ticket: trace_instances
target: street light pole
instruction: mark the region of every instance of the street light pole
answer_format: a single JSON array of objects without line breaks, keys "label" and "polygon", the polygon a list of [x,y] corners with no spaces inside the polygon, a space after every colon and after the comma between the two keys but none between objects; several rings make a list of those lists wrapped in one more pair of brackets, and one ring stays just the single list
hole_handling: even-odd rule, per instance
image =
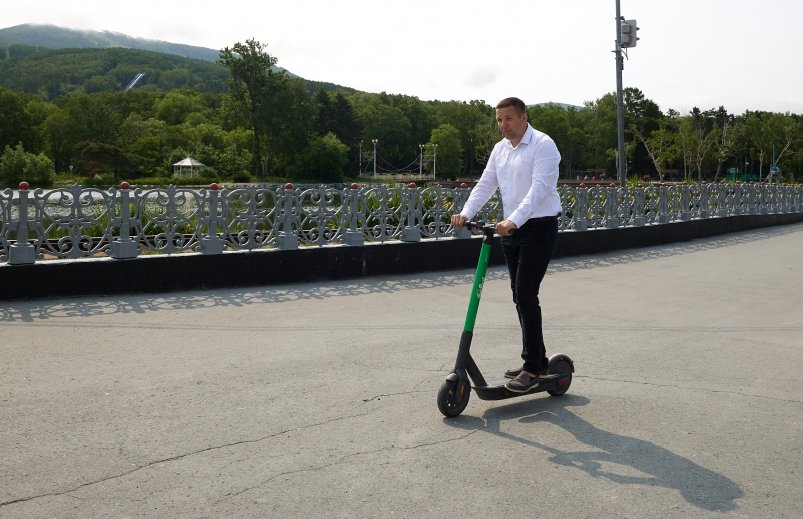
[{"label": "street light pole", "polygon": [[358,164],[358,171],[359,175],[357,176],[362,176],[362,149],[363,141],[361,138],[359,142]]},{"label": "street light pole", "polygon": [[376,146],[377,148],[378,139],[372,139],[373,147],[373,174],[374,178],[376,178],[377,172],[377,157]]},{"label": "street light pole", "polygon": [[420,151],[419,166],[419,176],[422,181],[423,179],[423,150],[424,146],[423,144],[419,144]]},{"label": "street light pole", "polygon": [[433,147],[433,178],[434,181],[436,178],[436,164],[437,150],[438,144],[434,142]]}]

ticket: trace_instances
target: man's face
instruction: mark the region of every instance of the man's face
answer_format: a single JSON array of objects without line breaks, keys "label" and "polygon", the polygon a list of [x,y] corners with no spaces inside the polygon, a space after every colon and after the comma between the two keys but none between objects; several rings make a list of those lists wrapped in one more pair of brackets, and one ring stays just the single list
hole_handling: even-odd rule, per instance
[{"label": "man's face", "polygon": [[496,119],[499,128],[504,137],[510,139],[515,145],[519,142],[527,128],[527,116],[526,112],[519,114],[514,106],[496,109]]}]

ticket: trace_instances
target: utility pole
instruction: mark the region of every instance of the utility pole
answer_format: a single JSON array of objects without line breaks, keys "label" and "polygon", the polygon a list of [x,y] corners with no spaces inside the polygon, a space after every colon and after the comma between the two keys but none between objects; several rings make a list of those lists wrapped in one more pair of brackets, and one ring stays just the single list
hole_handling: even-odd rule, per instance
[{"label": "utility pole", "polygon": [[638,39],[637,34],[638,28],[635,20],[625,20],[621,15],[620,0],[616,0],[616,42],[615,46],[617,93],[616,92],[618,146],[616,159],[619,182],[621,186],[625,186],[626,182],[624,134],[624,119],[623,96],[622,75],[624,58],[622,49],[625,48],[635,47]]}]

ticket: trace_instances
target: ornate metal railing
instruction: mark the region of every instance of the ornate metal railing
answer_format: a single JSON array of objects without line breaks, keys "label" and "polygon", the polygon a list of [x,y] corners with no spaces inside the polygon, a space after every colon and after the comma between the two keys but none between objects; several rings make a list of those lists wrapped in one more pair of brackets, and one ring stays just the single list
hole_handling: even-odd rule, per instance
[{"label": "ornate metal railing", "polygon": [[[284,249],[335,244],[355,246],[390,240],[414,241],[452,237],[468,237],[466,230],[453,230],[449,216],[462,208],[471,190],[463,186],[453,188],[379,185],[336,187],[252,186],[219,189],[214,183],[208,189],[162,188],[132,188],[126,183],[107,190],[77,186],[50,190],[31,189],[23,182],[18,190],[0,191],[0,262],[28,265],[45,258],[74,259],[106,255],[120,259],[155,253],[170,254],[191,251],[207,254],[219,254],[226,250]],[[614,186],[561,186],[559,190],[564,210],[559,217],[560,231],[586,231],[590,229],[655,225],[678,221],[742,215],[803,212],[803,185],[705,183],[701,184],[651,185],[633,188]],[[476,218],[494,222],[501,217],[501,201],[494,196]]]}]

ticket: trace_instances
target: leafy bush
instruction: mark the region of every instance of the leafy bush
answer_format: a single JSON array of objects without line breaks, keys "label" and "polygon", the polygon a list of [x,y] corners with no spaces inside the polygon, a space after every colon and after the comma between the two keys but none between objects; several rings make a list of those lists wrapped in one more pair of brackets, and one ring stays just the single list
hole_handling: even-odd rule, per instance
[{"label": "leafy bush", "polygon": [[0,187],[18,188],[20,182],[25,181],[32,187],[52,187],[55,172],[53,162],[43,154],[34,154],[26,152],[21,144],[13,148],[7,145],[0,159]]},{"label": "leafy bush", "polygon": [[298,179],[307,179],[325,182],[335,182],[339,180],[348,161],[348,146],[342,143],[333,133],[329,132],[325,136],[313,138],[307,148],[297,159],[291,170],[291,177]]}]

